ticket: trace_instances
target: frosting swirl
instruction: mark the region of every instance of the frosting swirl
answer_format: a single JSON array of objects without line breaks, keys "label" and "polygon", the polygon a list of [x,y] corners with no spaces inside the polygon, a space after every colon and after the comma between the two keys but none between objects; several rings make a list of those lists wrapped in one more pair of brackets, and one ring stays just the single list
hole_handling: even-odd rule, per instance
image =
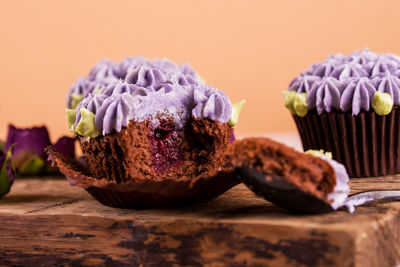
[{"label": "frosting swirl", "polygon": [[142,65],[133,70],[129,73],[127,75],[125,81],[130,84],[133,84],[140,87],[156,86],[158,85],[166,82],[166,78],[164,74],[160,69],[156,68],[152,68],[148,66],[144,65]]},{"label": "frosting swirl", "polygon": [[342,65],[335,66],[331,73],[328,75],[340,80],[347,80],[354,77],[355,78],[366,77],[368,76],[368,72],[360,65],[355,63],[346,63]]},{"label": "frosting swirl", "polygon": [[340,109],[345,112],[351,111],[353,115],[358,115],[362,109],[363,110],[367,111],[370,109],[372,98],[376,90],[374,84],[367,77],[363,77],[350,83],[344,91],[340,100]]},{"label": "frosting swirl", "polygon": [[204,86],[200,87],[194,91],[194,107],[192,111],[193,117],[198,118],[208,118],[212,120],[217,121],[224,123],[228,122],[232,112],[232,107],[231,103],[229,99],[223,92],[209,86]]},{"label": "frosting swirl", "polygon": [[129,84],[129,83],[122,81],[118,81],[120,82],[115,82],[110,84],[107,88],[102,91],[101,93],[107,96],[115,95],[120,94],[126,93],[131,94],[135,91],[138,87],[133,84]]},{"label": "frosting swirl", "polygon": [[107,59],[103,59],[93,66],[89,73],[89,78],[92,80],[107,80],[111,81],[118,80],[118,78],[114,73],[114,69],[118,66],[116,66],[115,62],[112,61]]},{"label": "frosting swirl", "polygon": [[107,96],[103,94],[92,94],[90,93],[86,98],[82,100],[78,106],[76,108],[76,112],[77,110],[75,124],[76,125],[80,122],[81,118],[81,109],[84,108],[93,113],[96,114],[97,111],[102,105]]},{"label": "frosting swirl", "polygon": [[311,88],[316,81],[320,81],[322,79],[318,76],[314,75],[300,75],[300,76],[294,79],[291,83],[289,87],[289,91],[296,91],[299,93],[304,93],[309,92]]},{"label": "frosting swirl", "polygon": [[398,77],[391,74],[387,72],[386,74],[381,77],[383,78],[376,78],[376,87],[377,91],[384,93],[387,93],[392,96],[394,104],[395,105],[399,105],[400,103],[400,90],[399,92],[400,86],[400,80]]},{"label": "frosting swirl", "polygon": [[377,61],[372,61],[368,63],[367,62],[367,66],[370,70],[371,76],[375,76],[380,74],[388,72],[390,73],[395,71],[400,68],[398,62],[395,61],[384,56],[380,56]]},{"label": "frosting swirl", "polygon": [[88,84],[89,86],[89,79],[86,77],[81,77],[73,84],[67,94],[66,99],[67,107],[70,108],[80,103],[74,103],[76,98],[74,97],[79,96],[83,99],[90,91]]},{"label": "frosting swirl", "polygon": [[312,75],[314,75],[318,76],[322,78],[323,77],[329,76],[337,65],[338,63],[337,64],[336,60],[328,60],[328,61],[320,63],[314,66],[314,70],[312,70]]},{"label": "frosting swirl", "polygon": [[173,84],[178,84],[183,86],[190,85],[195,85],[199,83],[199,82],[197,79],[190,75],[186,75],[178,73],[179,74],[175,74],[171,75],[167,82],[169,82]]},{"label": "frosting swirl", "polygon": [[144,57],[136,56],[138,57],[127,57],[123,59],[120,63],[115,65],[114,68],[114,75],[121,79],[125,79],[126,75],[132,70],[140,66],[141,65],[145,64],[146,60]]},{"label": "frosting swirl", "polygon": [[341,95],[344,90],[346,86],[346,82],[338,80],[332,77],[326,77],[321,80],[315,83],[312,88],[307,95],[307,104],[309,109],[317,109],[318,115],[325,111],[330,113],[333,109],[340,110],[340,101]]},{"label": "frosting swirl", "polygon": [[367,49],[364,49],[360,51],[356,51],[349,55],[345,60],[345,61],[354,63],[364,65],[372,61],[374,62],[375,61],[378,59],[378,55],[375,53],[371,52]]},{"label": "frosting swirl", "polygon": [[122,128],[127,126],[129,122],[134,116],[133,108],[135,105],[135,99],[128,93],[121,93],[123,94],[113,95],[107,98],[95,114],[95,124],[97,129],[102,130],[102,134],[105,135],[115,131],[119,132]]}]

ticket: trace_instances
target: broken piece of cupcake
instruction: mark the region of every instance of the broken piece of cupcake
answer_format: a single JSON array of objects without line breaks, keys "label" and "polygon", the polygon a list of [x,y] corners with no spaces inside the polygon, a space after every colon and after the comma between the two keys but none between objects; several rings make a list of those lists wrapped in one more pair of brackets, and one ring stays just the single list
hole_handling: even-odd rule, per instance
[{"label": "broken piece of cupcake", "polygon": [[338,191],[348,179],[341,165],[322,156],[319,158],[295,151],[281,144],[266,138],[248,138],[234,141],[233,128],[237,123],[244,101],[232,105],[230,99],[221,91],[206,84],[188,64],[178,65],[166,59],[147,60],[141,57],[125,58],[119,64],[109,60],[103,60],[96,64],[86,77],[81,78],[72,86],[67,95],[66,117],[69,128],[79,141],[85,157],[84,163],[68,159],[52,148],[46,149],[53,163],[66,177],[70,184],[84,188],[96,199],[104,205],[126,208],[149,208],[185,205],[209,201],[241,182],[240,170],[244,167],[264,171],[266,179],[270,175],[279,176],[283,179],[324,201],[336,209],[347,196],[342,195],[346,190]]},{"label": "broken piece of cupcake", "polygon": [[237,141],[230,146],[227,154],[232,164],[239,173],[238,177],[256,194],[282,207],[287,209],[304,213],[321,213],[336,210],[344,206],[353,212],[354,208],[349,206],[345,203],[350,190],[348,183],[349,177],[344,166],[332,159],[331,153],[320,150],[310,150],[304,153],[298,151],[285,145],[268,138],[245,138],[245,139]]}]

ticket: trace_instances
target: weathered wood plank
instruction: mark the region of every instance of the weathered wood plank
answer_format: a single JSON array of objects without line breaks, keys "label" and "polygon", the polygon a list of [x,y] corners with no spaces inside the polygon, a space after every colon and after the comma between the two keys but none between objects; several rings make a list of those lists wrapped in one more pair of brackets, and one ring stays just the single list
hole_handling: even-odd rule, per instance
[{"label": "weathered wood plank", "polygon": [[[183,208],[152,210],[131,210],[110,208],[100,204],[83,190],[69,186],[63,179],[18,179],[10,194],[0,200],[0,265],[73,265],[96,266],[182,265],[199,266],[203,265],[250,266],[391,266],[400,263],[400,202],[382,202],[360,207],[352,214],[342,211],[321,215],[299,215],[290,213],[259,198],[241,184],[209,203]],[[373,178],[351,181],[351,187],[355,190],[394,188],[400,188],[400,175],[382,178]]]}]

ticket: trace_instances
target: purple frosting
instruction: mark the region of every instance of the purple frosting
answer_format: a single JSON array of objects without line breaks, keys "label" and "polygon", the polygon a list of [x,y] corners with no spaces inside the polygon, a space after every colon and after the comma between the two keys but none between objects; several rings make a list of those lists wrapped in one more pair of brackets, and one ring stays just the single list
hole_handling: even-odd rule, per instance
[{"label": "purple frosting", "polygon": [[336,210],[342,206],[347,198],[350,191],[350,188],[348,184],[349,180],[349,177],[345,167],[340,163],[334,160],[328,158],[324,156],[321,156],[322,159],[327,161],[332,167],[334,169],[336,180],[336,184],[334,188],[333,192],[329,193],[328,195],[328,199],[331,203],[332,208]]},{"label": "purple frosting", "polygon": [[307,95],[307,101],[309,109],[313,109],[317,108],[318,115],[325,111],[330,113],[334,109],[339,110],[340,106],[340,101],[341,95],[344,90],[346,86],[346,82],[338,80],[332,77],[326,77],[321,80],[314,83],[313,87],[309,91]]},{"label": "purple frosting", "polygon": [[376,90],[374,84],[371,80],[366,77],[364,77],[357,80],[355,80],[348,85],[344,91],[341,97],[340,104],[340,109],[345,112],[353,111],[352,112],[353,115],[358,115],[361,110],[367,111],[370,109],[372,98]]},{"label": "purple frosting", "polygon": [[339,80],[344,80],[344,81],[354,77],[355,78],[366,77],[368,76],[368,72],[359,64],[353,63],[344,63],[346,64],[341,64],[334,67],[332,71],[329,75]]},{"label": "purple frosting", "polygon": [[373,62],[375,62],[378,58],[378,54],[371,52],[367,49],[366,49],[359,51],[355,51],[355,52],[346,57],[345,61],[347,62],[351,62],[359,64],[364,65],[372,61]]},{"label": "purple frosting", "polygon": [[89,110],[91,112],[95,114],[96,114],[97,110],[101,107],[103,103],[108,96],[103,94],[92,94],[90,93],[86,98],[82,100],[76,108],[77,111],[76,116],[75,125],[77,126],[81,118],[81,112],[79,112],[81,108],[85,108]]},{"label": "purple frosting", "polygon": [[100,92],[103,94],[107,96],[116,95],[126,93],[131,94],[136,90],[139,88],[139,87],[133,84],[130,84],[126,82],[121,82],[115,82],[111,84],[105,89],[102,91]]},{"label": "purple frosting", "polygon": [[97,129],[101,131],[103,135],[109,134],[115,131],[119,132],[122,128],[127,126],[130,120],[135,120],[139,122],[146,120],[150,120],[154,128],[158,126],[161,116],[170,116],[175,122],[177,128],[182,128],[189,117],[200,118],[206,118],[223,123],[228,123],[232,112],[232,106],[228,97],[222,92],[201,82],[198,75],[188,64],[178,65],[166,59],[156,59],[152,61],[140,57],[126,58],[118,64],[103,59],[91,69],[89,76],[86,80],[84,98],[76,108],[76,115],[75,126],[81,119],[80,109],[85,108],[95,114],[95,124]]},{"label": "purple frosting", "polygon": [[316,65],[314,69],[311,74],[316,76],[323,77],[329,76],[337,65],[339,63],[335,60],[328,60],[328,61],[320,63],[321,64]]},{"label": "purple frosting", "polygon": [[125,58],[118,64],[114,67],[114,75],[121,79],[125,79],[126,76],[130,70],[132,70],[144,64],[145,64],[146,60],[144,57],[129,57]]},{"label": "purple frosting", "polygon": [[102,131],[103,135],[108,134],[114,131],[114,130],[118,132],[121,131],[122,127],[126,127],[131,119],[133,118],[134,114],[133,110],[135,105],[135,99],[128,93],[123,93],[121,94],[113,95],[105,100],[99,109],[95,112],[95,120],[96,128]]},{"label": "purple frosting", "polygon": [[112,81],[114,80],[118,80],[118,78],[115,74],[114,70],[118,67],[116,63],[112,61],[107,59],[103,59],[93,66],[89,73],[89,78],[92,80],[108,80]]},{"label": "purple frosting", "polygon": [[291,83],[289,87],[290,92],[291,91],[294,90],[298,92],[299,93],[309,92],[314,83],[321,80],[322,79],[318,76],[314,75],[300,75],[300,76],[294,79]]},{"label": "purple frosting", "polygon": [[155,68],[149,67],[151,66],[142,65],[130,71],[127,75],[125,79],[126,83],[133,84],[140,87],[146,87],[153,86],[153,87],[166,83],[167,79],[163,72],[162,73],[161,69]]},{"label": "purple frosting", "polygon": [[66,98],[67,106],[70,107],[71,107],[72,103],[72,96],[73,94],[78,95],[82,95],[83,97],[87,96],[90,90],[89,91],[88,85],[89,81],[88,77],[81,77],[73,84],[67,94]]},{"label": "purple frosting", "polygon": [[215,121],[223,122],[225,123],[229,121],[232,111],[232,107],[229,99],[223,92],[209,86],[203,85],[194,91],[194,107],[192,111],[193,117],[198,118],[208,118]]},{"label": "purple frosting", "polygon": [[347,56],[339,54],[331,55],[323,62],[313,64],[290,83],[289,90],[299,93],[307,93],[307,105],[309,110],[316,109],[318,113],[337,111],[349,112],[354,115],[359,114],[362,110],[367,111],[371,110],[371,101],[376,91],[387,93],[391,95],[395,106],[400,104],[400,57],[393,54],[378,54],[365,50],[355,52]]},{"label": "purple frosting", "polygon": [[376,87],[377,91],[385,93],[389,93],[393,98],[394,105],[399,105],[400,103],[400,94],[399,90],[400,86],[400,79],[396,76],[389,73],[385,73],[387,74],[382,75],[382,77],[376,79]]}]

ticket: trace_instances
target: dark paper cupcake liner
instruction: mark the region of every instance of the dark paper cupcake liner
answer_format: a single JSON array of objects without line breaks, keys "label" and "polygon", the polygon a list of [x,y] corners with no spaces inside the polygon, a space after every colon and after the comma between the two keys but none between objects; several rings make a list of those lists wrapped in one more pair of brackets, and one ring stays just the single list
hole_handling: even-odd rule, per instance
[{"label": "dark paper cupcake liner", "polygon": [[81,164],[77,164],[71,160],[66,158],[49,146],[46,150],[52,163],[64,174],[71,185],[83,188],[89,193],[98,201],[104,205],[121,208],[161,208],[173,206],[180,206],[205,202],[217,197],[218,196],[239,183],[236,172],[231,168],[227,168],[219,171],[212,176],[203,175],[192,179],[166,179],[158,181],[147,179],[139,179],[135,181],[123,182],[118,183],[114,180],[110,180],[103,178],[97,178],[91,177],[89,169]]},{"label": "dark paper cupcake liner", "polygon": [[400,112],[398,107],[394,107],[391,113],[385,116],[381,116],[372,111],[368,112],[362,112],[356,116],[347,113],[337,112],[324,113],[319,115],[314,111],[309,112],[305,117],[293,116],[301,138],[304,150],[313,149],[321,149],[332,152],[333,158],[339,162],[344,164],[350,177],[366,177],[379,176],[398,173],[400,172]]}]

